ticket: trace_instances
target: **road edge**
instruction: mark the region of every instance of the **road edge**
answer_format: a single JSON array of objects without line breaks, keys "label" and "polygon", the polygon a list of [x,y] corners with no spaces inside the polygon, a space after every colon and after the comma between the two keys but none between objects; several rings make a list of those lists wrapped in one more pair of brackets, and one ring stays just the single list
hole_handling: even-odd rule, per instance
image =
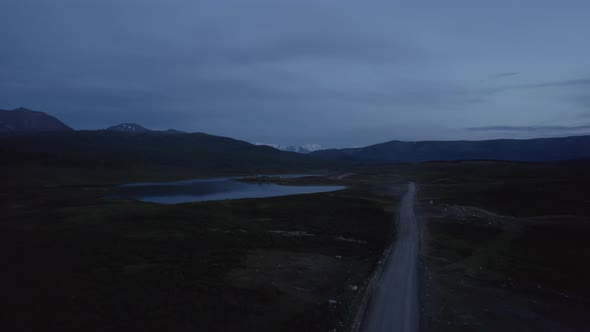
[{"label": "road edge", "polygon": [[[357,313],[353,322],[351,330],[353,332],[359,332],[363,322],[363,320],[367,310],[367,305],[370,299],[374,289],[383,271],[387,259],[391,253],[397,239],[397,235],[400,215],[399,210],[397,207],[394,220],[395,232],[391,236],[391,240],[389,245],[383,252],[375,270],[366,287],[361,301],[357,309]],[[395,206],[399,207],[401,200]]]}]

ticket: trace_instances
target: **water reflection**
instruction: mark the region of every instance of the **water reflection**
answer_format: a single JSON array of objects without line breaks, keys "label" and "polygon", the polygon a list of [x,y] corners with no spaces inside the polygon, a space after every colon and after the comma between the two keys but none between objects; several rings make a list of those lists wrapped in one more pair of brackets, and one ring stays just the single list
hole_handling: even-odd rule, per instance
[{"label": "water reflection", "polygon": [[[113,198],[126,199],[133,199],[141,201],[158,203],[163,204],[172,204],[232,199],[274,197],[281,196],[316,193],[335,191],[345,189],[345,186],[289,186],[272,183],[240,182],[238,178],[222,178],[220,179],[194,180],[185,181],[154,183],[141,183],[124,185],[119,187]],[[282,175],[281,178],[293,178],[302,177],[302,175]]]}]

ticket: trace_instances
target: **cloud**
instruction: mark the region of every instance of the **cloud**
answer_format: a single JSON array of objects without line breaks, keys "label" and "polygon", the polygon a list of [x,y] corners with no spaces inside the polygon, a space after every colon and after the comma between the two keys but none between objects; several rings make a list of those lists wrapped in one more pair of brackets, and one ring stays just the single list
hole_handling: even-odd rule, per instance
[{"label": "cloud", "polygon": [[[552,88],[570,88],[574,89],[585,88],[586,86],[590,86],[590,78],[578,78],[580,79],[563,80],[532,83],[528,83],[505,85],[475,89],[472,92],[475,100],[482,102],[486,100],[486,98],[508,91],[528,90]],[[569,101],[573,102],[579,106],[586,107],[588,106],[585,95],[570,97]]]},{"label": "cloud", "polygon": [[583,130],[590,129],[590,124],[583,124],[585,125],[571,126],[559,126],[555,125],[541,126],[492,126],[470,127],[464,129],[471,131],[505,131],[522,132],[555,131],[570,131]]},{"label": "cloud", "polygon": [[[561,66],[572,64],[567,72],[583,72],[589,50],[583,35],[571,33],[565,24],[552,25],[550,36],[539,31],[547,26],[544,13],[563,14],[562,21],[582,27],[588,26],[584,8],[554,4],[550,9],[516,5],[511,11],[502,10],[505,23],[501,26],[487,12],[501,9],[498,5],[475,6],[465,0],[464,6],[449,6],[445,3],[399,5],[389,1],[378,1],[369,5],[353,0],[270,0],[228,1],[146,0],[59,1],[9,0],[0,2],[0,41],[4,48],[0,55],[0,108],[13,108],[22,106],[54,114],[75,128],[94,129],[120,122],[136,122],[155,129],[175,128],[190,131],[202,131],[256,141],[280,142],[288,137],[291,144],[318,140],[353,144],[376,140],[376,127],[381,128],[379,138],[394,138],[407,130],[415,139],[445,134],[448,127],[466,135],[462,128],[473,123],[520,123],[527,118],[545,121],[559,113],[560,105],[548,105],[545,91],[532,91],[541,88],[561,87],[582,96],[558,102],[569,103],[571,114],[589,108],[583,93],[590,79],[554,80]],[[519,72],[532,72],[538,69],[547,82],[512,84],[522,80]],[[495,96],[503,91],[528,89],[527,96]],[[489,76],[486,86],[473,79]],[[521,24],[522,14],[527,14],[527,26]],[[557,64],[544,72],[546,63]],[[566,49],[566,56],[553,53]],[[535,118],[542,112],[546,118]]]},{"label": "cloud", "polygon": [[497,78],[495,79],[509,77],[518,75],[521,73],[517,72],[506,72],[504,73],[500,73],[492,76],[492,78]]},{"label": "cloud", "polygon": [[573,95],[567,96],[562,98],[563,100],[576,106],[582,110],[581,113],[583,117],[590,117],[590,94],[576,94],[578,95]]},{"label": "cloud", "polygon": [[492,95],[494,94],[512,90],[524,90],[528,89],[549,88],[555,87],[559,88],[568,87],[577,87],[590,86],[590,78],[581,78],[579,79],[564,80],[554,81],[533,83],[529,83],[506,85],[479,89],[478,92],[484,95]]},{"label": "cloud", "polygon": [[590,78],[582,78],[580,79],[564,80],[558,81],[546,82],[534,83],[514,85],[506,87],[506,89],[533,89],[537,88],[558,87],[564,87],[583,86],[590,85]]}]

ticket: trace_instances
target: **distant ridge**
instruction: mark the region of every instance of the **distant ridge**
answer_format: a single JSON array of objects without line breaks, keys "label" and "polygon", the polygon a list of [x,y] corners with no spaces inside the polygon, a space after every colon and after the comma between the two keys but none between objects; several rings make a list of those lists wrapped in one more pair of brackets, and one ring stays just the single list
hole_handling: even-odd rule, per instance
[{"label": "distant ridge", "polygon": [[269,173],[324,168],[334,162],[298,154],[280,151],[267,146],[259,146],[230,138],[198,133],[177,134],[166,132],[131,133],[113,130],[86,130],[81,131],[42,133],[34,135],[14,135],[0,136],[0,153],[3,157],[3,162],[16,164],[28,162],[49,167],[72,167],[92,169],[99,167],[113,170],[159,168],[188,170],[205,174],[233,173],[231,174]]},{"label": "distant ridge", "polygon": [[581,159],[590,157],[590,136],[570,136],[572,137],[527,139],[505,139],[478,141],[422,141],[414,142],[392,141],[362,148],[346,149],[334,149],[312,152],[312,156],[335,160],[342,160],[372,162],[414,162],[468,160],[494,160],[540,162]]},{"label": "distant ridge", "polygon": [[54,117],[42,112],[34,111],[22,107],[11,110],[0,110],[0,133],[30,133],[56,131],[73,131],[73,129]]}]

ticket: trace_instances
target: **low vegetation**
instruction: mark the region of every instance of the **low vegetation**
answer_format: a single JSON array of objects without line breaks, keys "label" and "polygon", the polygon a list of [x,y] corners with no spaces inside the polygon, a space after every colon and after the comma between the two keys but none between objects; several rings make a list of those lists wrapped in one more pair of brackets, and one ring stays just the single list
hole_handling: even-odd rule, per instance
[{"label": "low vegetation", "polygon": [[[113,188],[105,185],[45,186],[30,184],[11,194],[8,186],[3,186],[1,243],[4,261],[9,268],[2,279],[12,287],[4,298],[13,302],[13,311],[30,317],[13,316],[24,322],[34,322],[36,330],[74,331],[136,330],[149,331],[181,331],[188,330],[223,331],[261,331],[344,330],[349,329],[366,282],[385,247],[389,244],[393,235],[393,214],[397,196],[353,181],[350,189],[338,192],[273,198],[166,205],[104,199]],[[300,180],[310,184],[310,178]]]},{"label": "low vegetation", "polygon": [[588,328],[584,313],[590,309],[590,288],[587,282],[590,272],[586,262],[590,260],[590,251],[585,243],[590,235],[590,211],[587,199],[590,195],[590,176],[577,164],[542,165],[488,162],[421,165],[422,179],[428,179],[419,189],[421,204],[418,208],[425,232],[424,325],[428,331],[582,331]]},{"label": "low vegetation", "polygon": [[[270,198],[166,205],[106,199],[120,181],[167,180],[215,174],[170,164],[135,168],[67,167],[60,163],[46,168],[28,160],[4,164],[0,189],[2,259],[6,267],[2,280],[8,317],[30,325],[23,330],[96,331],[112,330],[177,331],[264,331],[349,330],[369,277],[395,233],[394,220],[396,204],[411,180],[418,184],[418,214],[423,232],[422,275],[423,328],[434,331],[535,331],[539,330],[580,331],[588,327],[584,315],[590,307],[589,269],[590,253],[585,244],[590,233],[590,182],[585,163],[534,164],[494,162],[461,162],[362,166],[341,170],[345,177],[333,175],[267,181],[301,185],[346,184],[349,189],[330,193]],[[29,172],[27,177],[10,176],[19,169]]]}]

